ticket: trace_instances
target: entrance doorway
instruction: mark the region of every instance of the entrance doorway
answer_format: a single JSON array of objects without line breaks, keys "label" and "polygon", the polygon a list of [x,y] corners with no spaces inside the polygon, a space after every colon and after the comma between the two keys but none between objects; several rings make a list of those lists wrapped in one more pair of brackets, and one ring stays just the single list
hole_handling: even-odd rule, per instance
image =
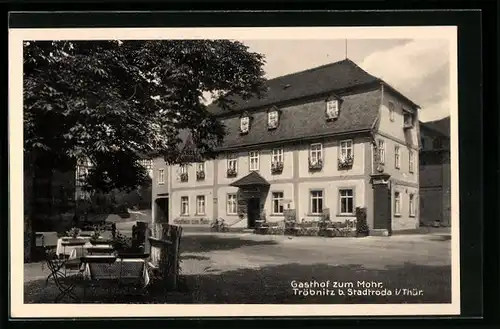
[{"label": "entrance doorway", "polygon": [[260,198],[249,198],[247,201],[247,214],[248,228],[251,229],[255,228],[255,223],[260,217]]},{"label": "entrance doorway", "polygon": [[169,211],[168,206],[169,202],[168,201],[168,197],[165,197],[161,198],[157,198],[155,201],[155,222],[160,223],[168,223],[169,221],[169,214],[168,216]]}]

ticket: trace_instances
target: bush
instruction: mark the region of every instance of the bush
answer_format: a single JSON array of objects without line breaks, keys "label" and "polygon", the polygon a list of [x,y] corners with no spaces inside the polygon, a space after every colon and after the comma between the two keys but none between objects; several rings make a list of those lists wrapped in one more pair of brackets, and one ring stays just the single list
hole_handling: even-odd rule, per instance
[{"label": "bush", "polygon": [[359,236],[368,236],[369,234],[369,229],[366,218],[366,207],[357,207],[356,210],[356,235]]}]

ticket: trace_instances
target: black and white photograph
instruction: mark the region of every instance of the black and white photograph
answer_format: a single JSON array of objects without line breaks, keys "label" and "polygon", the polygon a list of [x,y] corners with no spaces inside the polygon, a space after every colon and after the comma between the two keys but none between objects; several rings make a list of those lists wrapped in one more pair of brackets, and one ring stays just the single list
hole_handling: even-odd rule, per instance
[{"label": "black and white photograph", "polygon": [[10,31],[10,147],[11,203],[10,227],[12,314],[27,316],[214,316],[218,314],[255,315],[451,315],[460,313],[458,173],[457,29],[451,26],[378,27],[163,29],[14,29]]}]

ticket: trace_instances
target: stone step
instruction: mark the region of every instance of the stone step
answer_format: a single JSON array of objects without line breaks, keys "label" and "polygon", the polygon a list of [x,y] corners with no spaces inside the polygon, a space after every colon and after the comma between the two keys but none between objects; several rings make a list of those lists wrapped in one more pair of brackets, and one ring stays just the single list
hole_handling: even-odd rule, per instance
[{"label": "stone step", "polygon": [[371,230],[370,231],[370,235],[373,236],[389,236],[388,230],[386,229],[373,229]]}]

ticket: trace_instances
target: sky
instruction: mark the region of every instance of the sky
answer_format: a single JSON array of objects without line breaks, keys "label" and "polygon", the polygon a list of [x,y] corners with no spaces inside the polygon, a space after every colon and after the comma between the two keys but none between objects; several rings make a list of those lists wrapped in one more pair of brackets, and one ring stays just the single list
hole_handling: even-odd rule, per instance
[{"label": "sky", "polygon": [[[347,57],[369,73],[382,79],[416,103],[421,107],[419,117],[422,122],[440,119],[450,114],[449,103],[450,64],[448,40],[434,39],[357,39],[347,41]],[[261,53],[266,57],[266,63],[264,69],[267,79],[346,59],[346,40],[329,39],[331,40],[239,40],[249,47],[249,51]]]}]

